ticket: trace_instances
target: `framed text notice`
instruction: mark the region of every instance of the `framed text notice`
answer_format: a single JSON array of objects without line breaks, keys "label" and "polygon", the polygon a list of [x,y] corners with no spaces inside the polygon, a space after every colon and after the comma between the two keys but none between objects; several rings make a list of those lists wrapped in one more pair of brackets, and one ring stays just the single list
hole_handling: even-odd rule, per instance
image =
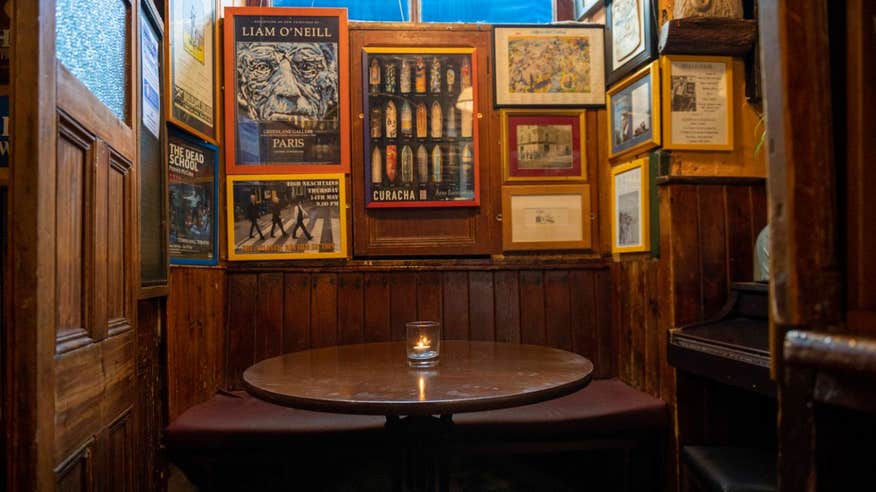
[{"label": "framed text notice", "polygon": [[664,126],[663,147],[667,149],[706,150],[730,151],[734,149],[733,122],[733,76],[732,57],[723,57],[667,55],[662,57],[663,117]]},{"label": "framed text notice", "polygon": [[167,77],[170,99],[167,120],[208,141],[216,144],[216,75],[217,17],[216,0],[173,0],[168,3],[170,11],[167,17],[169,76]]},{"label": "framed text notice", "polygon": [[495,106],[500,107],[551,106],[603,106],[605,102],[604,25],[534,26],[524,26],[496,26],[493,30],[493,39],[495,70]]},{"label": "framed text notice", "polygon": [[170,260],[172,264],[207,265],[215,265],[218,261],[217,232],[218,222],[217,207],[218,185],[218,147],[189,136],[181,131],[169,128],[168,139],[169,238]]},{"label": "framed text notice", "polygon": [[227,169],[230,174],[247,173],[346,172],[349,166],[349,119],[347,18],[345,9],[252,8],[226,8],[225,24],[226,152]]},{"label": "framed text notice", "polygon": [[475,122],[477,85],[474,48],[388,48],[370,47],[363,50],[363,112],[366,116],[364,128],[365,197],[367,208],[410,207],[454,207],[479,205],[478,126]]},{"label": "framed text notice", "polygon": [[297,174],[293,175],[269,175],[231,176],[227,177],[228,242],[229,260],[249,260],[343,258],[347,257],[345,179],[343,174]]}]

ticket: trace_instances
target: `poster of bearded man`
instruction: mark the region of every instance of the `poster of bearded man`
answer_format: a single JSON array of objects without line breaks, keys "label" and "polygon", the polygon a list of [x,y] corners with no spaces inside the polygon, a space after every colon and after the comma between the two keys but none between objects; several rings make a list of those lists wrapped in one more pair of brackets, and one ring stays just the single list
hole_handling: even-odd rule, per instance
[{"label": "poster of bearded man", "polygon": [[346,9],[264,8],[226,8],[225,51],[226,122],[226,168],[229,174],[345,172],[349,169],[349,124],[347,30]]}]

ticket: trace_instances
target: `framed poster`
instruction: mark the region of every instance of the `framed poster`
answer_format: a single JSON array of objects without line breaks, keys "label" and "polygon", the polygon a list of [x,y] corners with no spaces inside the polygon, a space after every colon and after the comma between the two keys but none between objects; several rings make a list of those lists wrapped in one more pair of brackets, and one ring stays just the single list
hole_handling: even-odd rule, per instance
[{"label": "framed poster", "polygon": [[171,127],[168,132],[169,241],[170,264],[201,265],[216,265],[218,261],[218,243],[217,239],[218,217],[217,211],[218,187],[218,147],[192,137]]},{"label": "framed poster", "polygon": [[672,150],[706,150],[731,151],[734,147],[733,122],[733,61],[731,57],[671,55],[661,56],[664,132],[663,147]]},{"label": "framed poster", "polygon": [[364,131],[365,201],[367,208],[442,207],[479,206],[478,126],[475,119],[477,104],[476,56],[474,48],[433,48],[365,47],[362,54]]},{"label": "framed poster", "polygon": [[502,136],[501,140],[504,181],[587,180],[587,170],[585,140],[585,110],[501,110],[500,115]]},{"label": "framed poster", "polygon": [[649,156],[616,166],[611,169],[611,207],[612,253],[641,252],[649,251],[650,246],[650,223]]},{"label": "framed poster", "polygon": [[166,46],[166,58],[169,62],[169,70],[167,80],[167,92],[170,96],[167,113],[167,120],[197,136],[212,143],[217,143],[216,63],[217,39],[217,0],[166,0],[168,42]]},{"label": "framed poster", "polygon": [[495,26],[493,30],[493,43],[495,67],[494,87],[495,107],[553,106],[566,107],[605,106],[604,25],[530,26]]},{"label": "framed poster", "polygon": [[586,184],[575,185],[566,184],[562,185],[532,185],[506,186],[502,187],[503,233],[503,250],[566,250],[591,248],[590,205],[590,187]]},{"label": "framed poster", "polygon": [[318,259],[347,258],[345,178],[343,174],[297,174],[293,175],[240,175],[227,177],[228,242],[229,260]]},{"label": "framed poster", "polygon": [[659,63],[655,61],[611,88],[607,93],[608,105],[609,158],[613,158],[622,154],[643,152],[660,145],[661,141],[660,113],[660,76]]},{"label": "framed poster", "polygon": [[609,86],[625,77],[647,62],[657,57],[657,40],[656,17],[651,0],[605,0],[606,24],[605,42],[606,48],[605,58],[606,62],[606,81]]},{"label": "framed poster", "polygon": [[349,167],[349,137],[348,46],[346,9],[330,9],[241,7],[225,9],[225,89],[226,167],[229,174],[347,172]]}]

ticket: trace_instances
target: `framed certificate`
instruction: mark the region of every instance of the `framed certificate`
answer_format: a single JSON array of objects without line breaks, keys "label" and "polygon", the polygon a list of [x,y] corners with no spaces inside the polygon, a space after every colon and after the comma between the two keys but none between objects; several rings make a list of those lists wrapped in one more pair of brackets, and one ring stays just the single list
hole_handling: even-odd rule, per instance
[{"label": "framed certificate", "polygon": [[493,42],[495,69],[495,107],[559,106],[564,107],[605,106],[604,25],[528,26],[495,26],[493,30]]},{"label": "framed certificate", "polygon": [[611,88],[607,93],[608,103],[608,113],[609,157],[613,158],[622,154],[639,153],[661,145],[660,80],[659,63],[655,61]]},{"label": "framed certificate", "polygon": [[523,181],[587,181],[587,169],[585,139],[585,110],[501,110],[500,114],[502,137],[501,141],[502,149],[503,177],[506,182]]},{"label": "framed certificate", "polygon": [[649,156],[616,166],[611,169],[611,207],[612,253],[643,252],[650,250],[650,201],[649,178]]},{"label": "framed certificate", "polygon": [[586,184],[558,184],[554,185],[526,185],[506,186],[502,187],[503,233],[503,250],[567,250],[588,249],[592,248],[590,220],[590,187]]},{"label": "framed certificate", "polygon": [[661,57],[663,106],[663,147],[667,149],[732,151],[734,147],[733,122],[733,62],[731,57],[665,55]]},{"label": "framed certificate", "polygon": [[349,65],[346,9],[330,9],[241,7],[225,9],[225,92],[226,170],[231,174],[302,173],[346,172],[349,168]]},{"label": "framed certificate", "polygon": [[169,63],[167,82],[167,92],[170,96],[167,112],[168,121],[211,143],[217,143],[217,69],[216,56],[218,44],[217,15],[218,0],[166,0],[166,31],[168,35],[166,58]]}]

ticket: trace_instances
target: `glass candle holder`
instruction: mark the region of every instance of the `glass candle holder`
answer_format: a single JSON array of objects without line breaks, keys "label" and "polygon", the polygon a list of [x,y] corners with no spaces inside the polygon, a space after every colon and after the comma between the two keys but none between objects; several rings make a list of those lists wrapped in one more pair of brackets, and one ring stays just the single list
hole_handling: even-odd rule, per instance
[{"label": "glass candle holder", "polygon": [[406,350],[409,367],[423,368],[434,367],[438,364],[440,349],[440,323],[436,321],[415,321],[406,323]]}]

